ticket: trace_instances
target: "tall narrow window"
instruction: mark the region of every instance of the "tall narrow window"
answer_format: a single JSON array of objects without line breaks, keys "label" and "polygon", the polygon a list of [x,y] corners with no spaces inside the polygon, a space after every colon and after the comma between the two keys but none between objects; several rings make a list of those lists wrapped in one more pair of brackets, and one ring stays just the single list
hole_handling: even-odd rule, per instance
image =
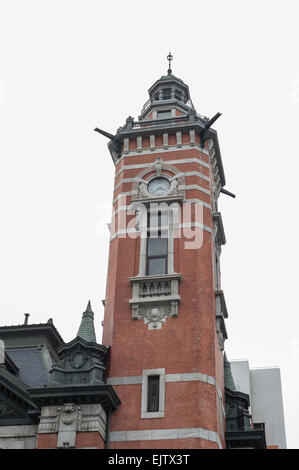
[{"label": "tall narrow window", "polygon": [[160,378],[158,374],[154,376],[148,376],[148,391],[147,395],[148,399],[147,406],[147,412],[155,412],[159,411],[159,382]]},{"label": "tall narrow window", "polygon": [[151,210],[148,214],[147,248],[147,270],[146,268],[147,275],[166,274],[168,265],[168,213],[165,211],[155,211]]}]

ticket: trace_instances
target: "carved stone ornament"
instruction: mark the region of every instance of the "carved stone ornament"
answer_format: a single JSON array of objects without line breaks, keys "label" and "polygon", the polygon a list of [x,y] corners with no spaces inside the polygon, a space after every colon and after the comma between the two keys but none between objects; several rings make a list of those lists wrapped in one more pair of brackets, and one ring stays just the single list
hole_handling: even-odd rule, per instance
[{"label": "carved stone ornament", "polygon": [[[165,305],[145,307],[141,307],[135,306],[135,311],[133,314],[133,318],[138,319],[144,319],[144,324],[148,325],[148,329],[152,330],[157,329],[162,329],[162,324],[166,322],[166,317],[176,317],[178,314],[178,306],[177,302],[171,302],[171,305]],[[134,305],[133,308],[134,311]]]},{"label": "carved stone ornament", "polygon": [[87,355],[80,349],[77,349],[68,359],[71,365],[74,369],[81,369],[88,359]]},{"label": "carved stone ornament", "polygon": [[81,412],[81,408],[71,403],[67,403],[61,408],[57,408],[57,421],[58,427],[57,448],[68,447],[72,448],[75,447],[76,439],[76,433],[79,428],[80,430]]},{"label": "carved stone ornament", "polygon": [[76,408],[71,404],[66,404],[63,409],[60,413],[60,418],[64,425],[71,425],[76,420],[78,411],[80,411],[80,407]]}]

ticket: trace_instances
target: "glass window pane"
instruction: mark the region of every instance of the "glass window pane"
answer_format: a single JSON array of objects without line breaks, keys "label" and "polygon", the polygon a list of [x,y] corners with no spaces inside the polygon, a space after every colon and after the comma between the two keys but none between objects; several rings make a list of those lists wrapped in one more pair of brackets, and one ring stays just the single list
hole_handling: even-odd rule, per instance
[{"label": "glass window pane", "polygon": [[148,241],[148,256],[150,257],[152,256],[167,255],[168,243],[168,239],[166,238],[149,238]]},{"label": "glass window pane", "polygon": [[[162,119],[171,118],[171,110],[166,110],[164,111],[158,111],[157,115],[158,119]],[[166,99],[165,97],[164,99]]]},{"label": "glass window pane", "polygon": [[153,209],[151,209],[149,213],[148,227],[152,228],[153,227],[158,227],[159,225],[159,214],[157,210]]},{"label": "glass window pane", "polygon": [[156,208],[152,208],[148,213],[148,226],[149,228],[158,227],[163,227],[164,229],[168,228],[168,211],[167,209],[157,210]]},{"label": "glass window pane", "polygon": [[166,258],[154,258],[148,260],[148,275],[162,274],[166,274]]},{"label": "glass window pane", "polygon": [[164,100],[169,99],[171,99],[171,90],[170,88],[167,88],[163,89],[163,98]]},{"label": "glass window pane", "polygon": [[147,410],[148,412],[152,412],[159,411],[159,376],[149,376],[148,379],[148,399]]},{"label": "glass window pane", "polygon": [[161,227],[166,228],[168,228],[168,211],[164,211],[164,209],[161,213]]}]

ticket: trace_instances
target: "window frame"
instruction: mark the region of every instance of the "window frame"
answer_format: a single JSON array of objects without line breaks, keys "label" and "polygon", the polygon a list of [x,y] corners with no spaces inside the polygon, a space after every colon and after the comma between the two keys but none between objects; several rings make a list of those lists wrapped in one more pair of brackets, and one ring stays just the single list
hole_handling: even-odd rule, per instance
[{"label": "window frame", "polygon": [[[157,226],[151,226],[151,214],[148,210],[147,217],[147,230],[146,253],[146,276],[155,275],[163,275],[168,274],[168,262],[169,240],[169,211],[167,211],[167,226],[161,226],[162,220],[162,211],[158,209],[158,215]],[[149,239],[157,239],[162,238],[167,240],[165,254],[159,255],[149,255]],[[149,272],[150,261],[153,259],[159,259],[164,260],[165,266],[165,272],[153,274]],[[151,233],[153,235],[154,232],[154,236],[151,237]],[[168,236],[161,236],[165,234]]]},{"label": "window frame", "polygon": [[[141,409],[141,419],[152,418],[163,418],[165,413],[165,368],[155,369],[143,370],[142,376]],[[148,376],[159,376],[159,411],[148,411]]]},{"label": "window frame", "polygon": [[[162,109],[157,111],[157,117],[158,121],[160,118],[161,120],[164,119],[171,119],[172,117],[172,109],[162,110]],[[166,116],[166,113],[168,113],[170,114]],[[159,115],[160,113],[160,117]],[[162,117],[161,115],[162,113]]]},{"label": "window frame", "polygon": [[[147,412],[155,412],[159,411],[159,395],[160,375],[148,375],[148,382],[147,387],[148,385],[147,396]],[[153,407],[153,398],[155,398],[154,393],[153,395],[153,390],[155,387],[155,385],[158,391],[157,398],[157,405]]]}]

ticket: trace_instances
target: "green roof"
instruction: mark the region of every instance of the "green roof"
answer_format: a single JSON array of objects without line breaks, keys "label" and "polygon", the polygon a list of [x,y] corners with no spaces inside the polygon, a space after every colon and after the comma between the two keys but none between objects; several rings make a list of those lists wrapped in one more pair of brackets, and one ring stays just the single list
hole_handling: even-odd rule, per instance
[{"label": "green roof", "polygon": [[236,391],[236,389],[232,373],[230,363],[227,358],[226,353],[224,353],[224,379],[225,387],[233,391]]},{"label": "green roof", "polygon": [[89,301],[85,312],[83,313],[81,322],[77,335],[78,336],[84,339],[85,341],[90,342],[96,342],[96,338],[94,324],[94,314],[91,309],[91,305],[90,301]]}]

